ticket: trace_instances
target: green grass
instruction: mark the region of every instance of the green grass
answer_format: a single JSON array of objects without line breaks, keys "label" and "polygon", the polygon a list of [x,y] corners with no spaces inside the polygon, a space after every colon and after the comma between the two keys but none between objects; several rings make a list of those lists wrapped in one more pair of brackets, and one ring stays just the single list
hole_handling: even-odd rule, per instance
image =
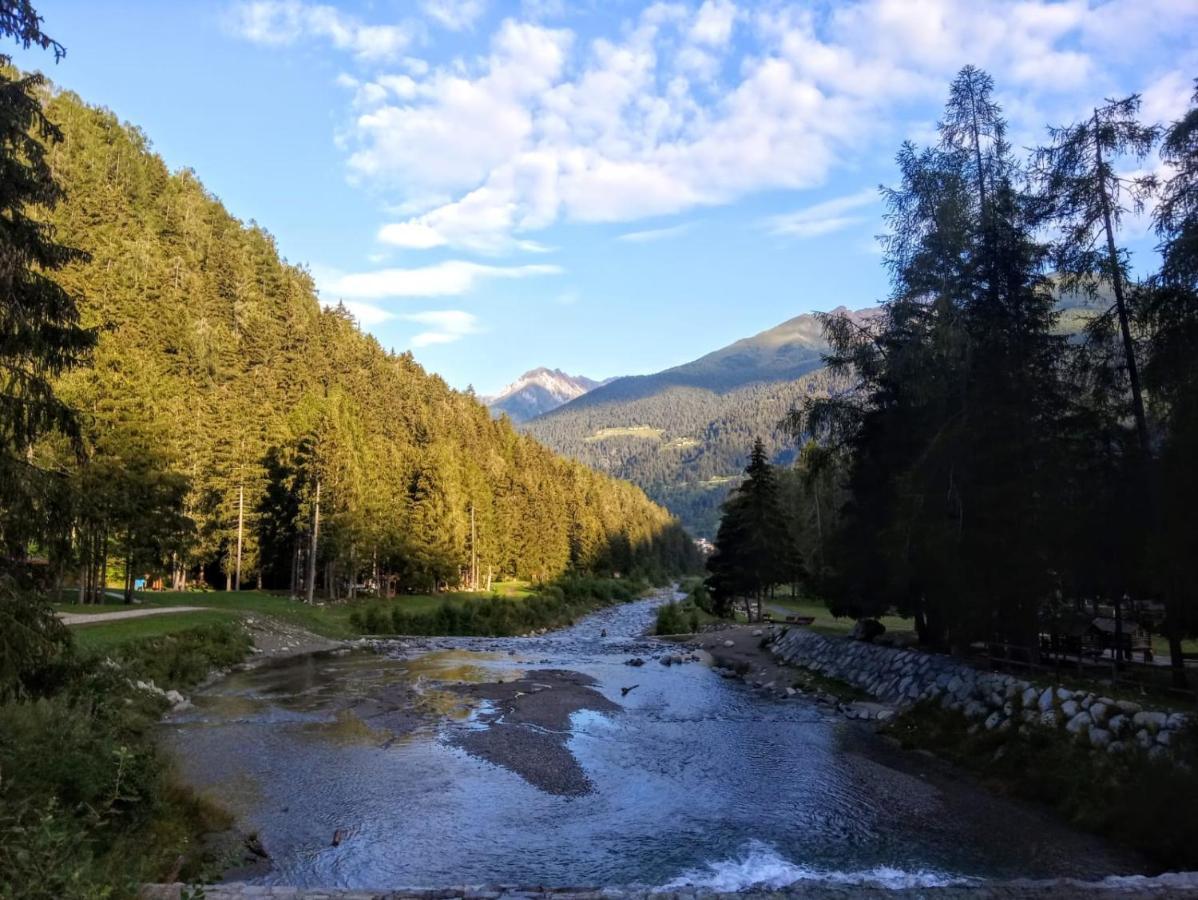
[{"label": "green grass", "polygon": [[584,443],[592,443],[615,438],[636,438],[660,441],[665,433],[662,429],[644,425],[600,428],[584,439]]},{"label": "green grass", "polygon": [[[821,601],[803,597],[796,598],[780,595],[776,599],[767,601],[766,606],[786,611],[787,615],[811,616],[814,620],[810,627],[812,631],[829,636],[847,636],[852,630],[856,621],[849,617],[836,618]],[[910,633],[914,630],[910,619],[906,619],[896,616],[885,616],[878,619],[888,632]]]},{"label": "green grass", "polygon": [[174,591],[136,592],[140,604],[128,605],[120,602],[86,605],[67,603],[56,604],[55,609],[61,612],[86,614],[124,611],[155,607],[184,606],[202,607],[214,611],[171,614],[112,622],[71,626],[85,646],[109,646],[140,637],[172,633],[201,624],[237,616],[267,616],[329,638],[349,638],[361,633],[351,623],[351,616],[375,606],[391,611],[397,608],[414,615],[434,614],[447,599],[459,603],[489,602],[496,592],[507,599],[522,600],[531,595],[530,587],[524,582],[496,582],[493,593],[477,592],[448,592],[436,595],[402,595],[389,600],[363,599],[353,602],[305,604],[284,594],[261,591]]},{"label": "green grass", "polygon": [[71,627],[77,646],[90,651],[104,651],[139,640],[162,636],[222,622],[236,621],[240,618],[236,613],[220,610],[171,614],[82,625]]}]

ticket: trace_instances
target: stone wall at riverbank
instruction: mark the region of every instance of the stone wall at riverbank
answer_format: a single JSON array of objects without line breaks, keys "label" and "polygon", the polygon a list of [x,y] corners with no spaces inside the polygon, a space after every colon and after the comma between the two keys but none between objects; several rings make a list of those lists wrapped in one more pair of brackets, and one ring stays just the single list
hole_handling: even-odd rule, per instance
[{"label": "stone wall at riverbank", "polygon": [[1141,704],[1053,685],[1035,684],[1014,676],[978,670],[953,657],[871,644],[847,638],[830,638],[800,627],[774,626],[769,633],[770,649],[780,660],[846,682],[888,703],[903,707],[925,700],[962,713],[986,730],[1019,728],[1034,725],[1060,729],[1092,747],[1095,752],[1120,753],[1135,745],[1154,756],[1167,756],[1175,736],[1189,721],[1185,714],[1144,708]]}]

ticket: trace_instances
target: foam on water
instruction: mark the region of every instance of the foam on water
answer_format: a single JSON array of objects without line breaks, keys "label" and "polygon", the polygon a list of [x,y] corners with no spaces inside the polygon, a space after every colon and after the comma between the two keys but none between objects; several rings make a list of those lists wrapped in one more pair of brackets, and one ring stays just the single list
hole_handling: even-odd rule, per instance
[{"label": "foam on water", "polygon": [[847,885],[874,885],[889,889],[936,887],[972,883],[974,879],[929,870],[909,871],[887,866],[881,866],[859,871],[822,870],[792,862],[781,856],[775,848],[761,841],[754,840],[747,843],[743,851],[735,858],[708,863],[702,868],[685,872],[662,887],[666,890],[698,888],[720,892],[736,892],[754,888],[778,890],[800,882],[818,882]]}]

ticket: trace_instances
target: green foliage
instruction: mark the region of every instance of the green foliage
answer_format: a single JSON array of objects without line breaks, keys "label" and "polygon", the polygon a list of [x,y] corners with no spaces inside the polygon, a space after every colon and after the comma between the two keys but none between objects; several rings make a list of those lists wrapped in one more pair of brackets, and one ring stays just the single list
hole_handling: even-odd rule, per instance
[{"label": "green foliage", "polygon": [[[71,675],[35,697],[0,704],[0,896],[8,898],[78,898],[135,897],[139,883],[162,878],[203,831],[228,825],[223,816],[173,784],[167,759],[157,746],[154,733],[164,705],[159,696],[133,687],[131,679],[153,677],[161,687],[187,687],[215,667],[243,659],[249,647],[238,630],[202,629],[123,647],[116,663],[96,657],[66,660]],[[190,866],[203,864],[192,856]]]},{"label": "green foliage", "polygon": [[0,702],[36,695],[49,690],[63,678],[70,648],[70,636],[52,609],[39,596],[17,590],[10,579],[0,576]]},{"label": "green foliage", "polygon": [[351,616],[351,625],[364,634],[513,636],[542,628],[551,628],[571,624],[577,618],[599,607],[618,602],[629,602],[644,592],[645,584],[628,580],[571,575],[537,589],[525,598],[514,598],[495,595],[465,600],[446,600],[433,610],[417,612],[406,610],[402,598],[390,603],[373,604]]},{"label": "green foliage", "polygon": [[[25,557],[29,541],[46,539],[48,517],[56,513],[61,496],[55,475],[29,451],[37,440],[54,431],[72,438],[77,435],[77,419],[55,390],[55,379],[84,360],[95,341],[95,332],[80,326],[76,295],[52,276],[86,255],[61,241],[56,227],[45,218],[64,198],[47,149],[63,142],[63,132],[45,115],[39,94],[45,78],[16,72],[8,55],[0,52],[0,572]],[[0,39],[13,39],[26,48],[35,45],[61,56],[64,48],[41,31],[41,20],[27,0],[0,1]]]},{"label": "green foliage", "polygon": [[747,614],[750,600],[755,598],[757,618],[761,617],[763,595],[777,584],[797,582],[802,573],[802,557],[791,536],[791,529],[782,508],[775,471],[767,460],[763,443],[760,439],[755,442],[746,471],[747,477],[726,501],[713,555],[708,560],[709,577],[707,583],[716,613],[726,617],[737,599],[745,600]]},{"label": "green foliage", "polygon": [[250,652],[253,642],[239,623],[223,622],[155,637],[128,642],[114,648],[111,655],[129,677],[152,682],[161,687],[188,688],[196,685],[216,669],[226,669],[244,660]]}]

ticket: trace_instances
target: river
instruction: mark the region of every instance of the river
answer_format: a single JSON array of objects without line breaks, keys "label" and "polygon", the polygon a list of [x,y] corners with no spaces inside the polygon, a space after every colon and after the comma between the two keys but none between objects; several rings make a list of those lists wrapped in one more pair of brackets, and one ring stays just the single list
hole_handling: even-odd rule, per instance
[{"label": "river", "polygon": [[[377,889],[465,884],[696,886],[726,890],[806,881],[919,886],[1015,877],[1094,877],[1135,871],[1137,862],[1037,810],[994,797],[931,759],[895,750],[865,727],[800,698],[769,700],[738,680],[723,680],[700,662],[664,667],[657,658],[677,648],[644,636],[660,598],[608,608],[552,635],[508,639],[435,639],[380,654],[367,651],[302,657],[229,676],[195,697],[195,708],[173,715],[163,727],[184,778],[235,813],[244,829],[258,831],[272,864],[249,879],[266,884]],[[537,691],[583,697],[560,724],[517,705]],[[508,707],[499,695],[519,677],[521,689]],[[552,781],[557,771],[575,771],[574,780]],[[647,660],[639,669],[625,664],[634,655]]]}]

